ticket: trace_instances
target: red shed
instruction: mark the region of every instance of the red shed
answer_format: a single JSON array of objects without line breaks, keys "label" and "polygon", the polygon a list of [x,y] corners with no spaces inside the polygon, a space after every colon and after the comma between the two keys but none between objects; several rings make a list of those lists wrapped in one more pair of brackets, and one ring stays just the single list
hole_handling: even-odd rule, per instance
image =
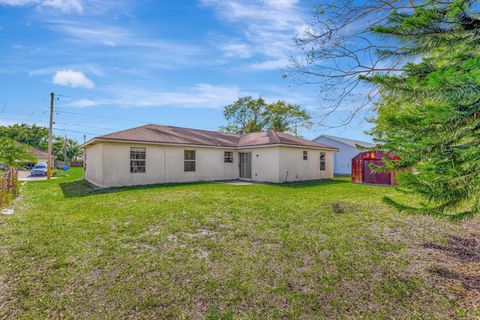
[{"label": "red shed", "polygon": [[392,160],[397,160],[400,158],[381,151],[373,152],[375,151],[366,151],[360,153],[352,159],[352,182],[355,183],[376,184],[387,185],[397,185],[395,178],[396,172],[380,172],[374,173],[370,167],[371,162],[372,163],[378,166],[384,166],[382,159],[386,158]]}]

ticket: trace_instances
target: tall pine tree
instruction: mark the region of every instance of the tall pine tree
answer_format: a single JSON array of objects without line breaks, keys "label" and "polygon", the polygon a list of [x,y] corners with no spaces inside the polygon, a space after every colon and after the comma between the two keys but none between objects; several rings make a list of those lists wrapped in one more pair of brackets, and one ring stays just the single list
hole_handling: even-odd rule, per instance
[{"label": "tall pine tree", "polygon": [[380,88],[381,99],[376,106],[379,115],[373,120],[374,126],[371,132],[384,149],[399,156],[401,160],[388,163],[390,169],[412,168],[410,172],[399,174],[398,179],[401,190],[408,194],[420,195],[424,200],[420,206],[409,206],[386,197],[387,202],[403,210],[461,218],[480,212],[480,16],[475,11],[475,1],[456,0],[452,1],[431,1],[416,7],[412,12],[393,12],[385,25],[373,28],[374,32],[385,37],[387,42],[393,40],[402,44],[398,50],[379,52],[386,59],[396,59],[409,58],[410,62],[405,64],[402,72],[395,75],[378,75],[364,79]]}]

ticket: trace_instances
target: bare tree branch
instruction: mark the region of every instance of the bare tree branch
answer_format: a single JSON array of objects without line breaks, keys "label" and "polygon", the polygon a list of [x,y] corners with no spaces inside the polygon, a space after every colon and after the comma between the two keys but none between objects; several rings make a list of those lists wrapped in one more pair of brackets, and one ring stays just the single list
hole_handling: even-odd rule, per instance
[{"label": "bare tree branch", "polygon": [[410,12],[419,5],[424,5],[426,1],[404,0],[366,0],[362,1],[341,0],[326,4],[314,6],[314,15],[303,32],[296,37],[295,43],[302,54],[290,54],[291,66],[288,75],[295,83],[302,85],[316,85],[325,97],[318,123],[323,126],[340,110],[349,113],[347,117],[339,122],[334,127],[346,126],[353,121],[363,109],[371,109],[378,95],[375,88],[366,85],[360,78],[373,76],[377,74],[393,74],[405,71],[401,67],[406,59],[412,59],[413,54],[404,52],[395,59],[387,60],[382,52],[394,52],[399,49],[399,44],[389,42],[373,34],[372,29],[377,26],[385,23],[393,11],[406,13]]}]

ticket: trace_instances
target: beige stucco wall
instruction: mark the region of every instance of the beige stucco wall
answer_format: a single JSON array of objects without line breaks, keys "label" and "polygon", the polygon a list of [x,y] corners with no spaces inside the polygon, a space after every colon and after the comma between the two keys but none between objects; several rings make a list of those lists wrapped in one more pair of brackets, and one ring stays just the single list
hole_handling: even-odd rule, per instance
[{"label": "beige stucco wall", "polygon": [[[309,180],[329,179],[333,179],[333,151],[325,151],[314,149],[305,149],[293,147],[279,147],[279,182],[289,182]],[[320,169],[320,152],[326,152],[326,170],[322,171]],[[308,151],[308,160],[303,160],[303,151]]]},{"label": "beige stucco wall", "polygon": [[[288,147],[264,147],[235,150],[219,148],[185,147],[103,142],[86,147],[86,167],[85,178],[96,185],[103,187],[155,184],[162,183],[225,180],[239,179],[239,152],[252,152],[252,180],[257,181],[274,183],[333,178],[333,151],[326,151],[326,171],[320,171],[319,159],[320,155],[320,150]],[[130,147],[146,147],[146,173],[130,173]],[[196,150],[196,172],[184,172],[184,150]],[[224,163],[224,151],[233,151],[234,157],[234,163]],[[308,150],[308,161],[303,161],[303,150]]]},{"label": "beige stucco wall", "polygon": [[[238,154],[234,154],[234,163],[224,163],[224,151],[234,151],[227,149],[165,146],[118,143],[101,143],[103,152],[102,157],[103,164],[101,181],[97,181],[97,185],[104,187],[138,185],[162,183],[204,181],[221,180],[229,180],[238,178]],[[146,173],[130,173],[130,147],[146,147]],[[196,150],[196,172],[184,172],[184,150]],[[90,159],[87,157],[87,173],[91,166]],[[86,175],[87,180],[91,175]],[[93,148],[88,146],[87,150]]]},{"label": "beige stucco wall", "polygon": [[242,149],[237,152],[252,152],[252,180],[255,181],[266,182],[270,182],[279,183],[279,147],[258,147],[260,148]]},{"label": "beige stucco wall", "polygon": [[103,160],[102,162],[103,154],[103,144],[97,144],[87,147],[85,151],[86,164],[87,162],[85,173],[85,179],[94,184],[101,186],[102,184],[102,170]]}]

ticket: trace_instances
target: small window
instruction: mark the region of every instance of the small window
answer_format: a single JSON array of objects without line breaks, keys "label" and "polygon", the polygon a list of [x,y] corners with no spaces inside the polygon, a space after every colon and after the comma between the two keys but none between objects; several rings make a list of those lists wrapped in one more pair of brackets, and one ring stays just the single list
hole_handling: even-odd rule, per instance
[{"label": "small window", "polygon": [[130,172],[133,173],[145,173],[146,171],[146,148],[136,148],[132,147],[131,149],[130,147]]},{"label": "small window", "polygon": [[195,150],[185,150],[184,153],[184,171],[187,172],[192,172],[196,171],[196,166],[195,159],[196,153],[195,155]]},{"label": "small window", "polygon": [[326,153],[324,152],[320,152],[320,169],[321,171],[325,171],[326,169]]},{"label": "small window", "polygon": [[224,162],[227,163],[233,163],[233,152],[227,151],[225,151],[224,154]]},{"label": "small window", "polygon": [[308,151],[303,151],[303,160],[308,160]]}]

